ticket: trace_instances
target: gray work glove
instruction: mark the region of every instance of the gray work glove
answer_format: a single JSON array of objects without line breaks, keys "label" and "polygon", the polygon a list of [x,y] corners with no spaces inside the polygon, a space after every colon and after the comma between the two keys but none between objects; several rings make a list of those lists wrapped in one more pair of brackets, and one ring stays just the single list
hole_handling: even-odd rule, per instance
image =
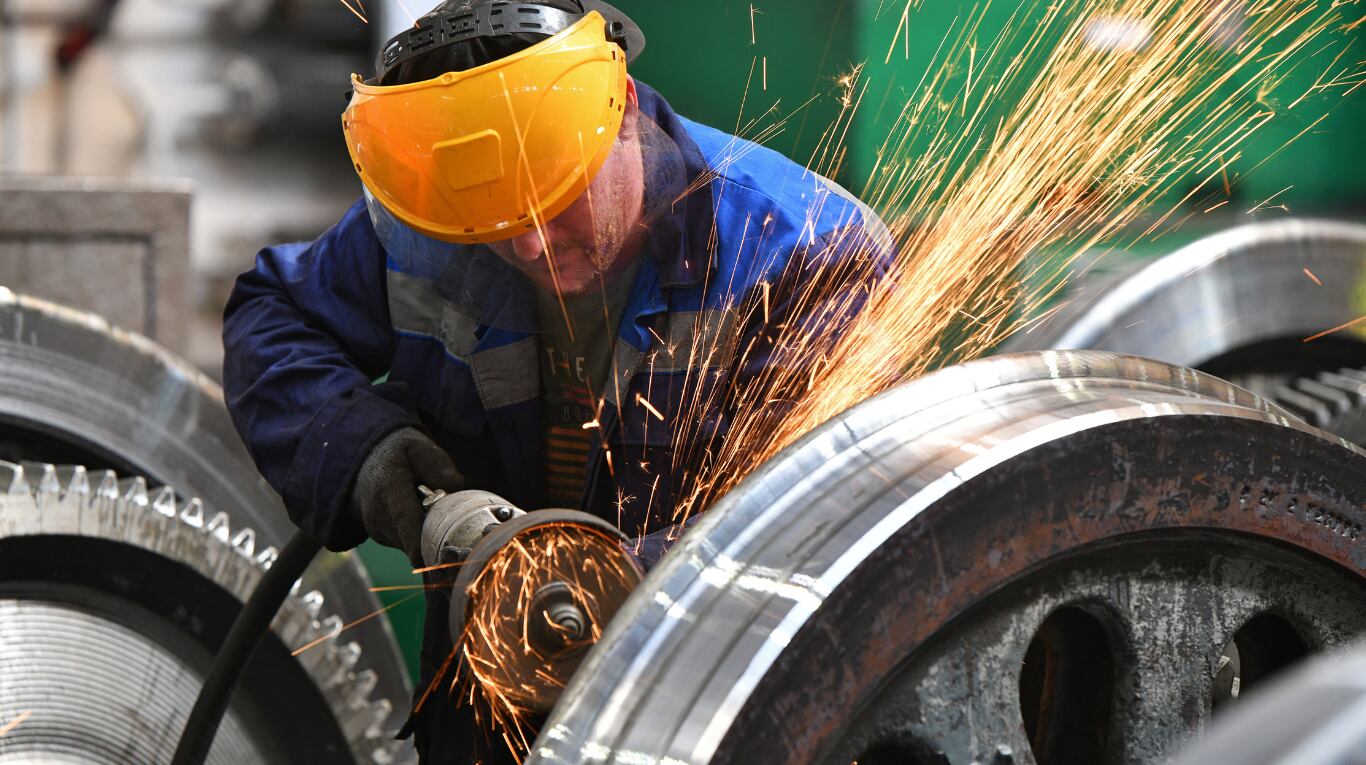
[{"label": "gray work glove", "polygon": [[429,437],[416,428],[406,427],[385,437],[369,453],[362,464],[352,488],[350,503],[353,514],[360,519],[369,536],[384,545],[403,550],[416,567],[422,567],[421,534],[425,511],[418,485],[453,492],[463,489],[465,482],[448,454]]}]

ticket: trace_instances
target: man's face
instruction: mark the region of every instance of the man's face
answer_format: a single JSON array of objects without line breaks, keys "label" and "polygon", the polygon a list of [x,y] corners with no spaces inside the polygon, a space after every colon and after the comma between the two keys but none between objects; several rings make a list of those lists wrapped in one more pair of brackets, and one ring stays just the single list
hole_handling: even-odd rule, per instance
[{"label": "man's face", "polygon": [[601,277],[609,278],[626,267],[637,254],[643,232],[640,227],[643,191],[643,173],[639,142],[625,123],[619,138],[586,192],[578,197],[568,208],[536,230],[488,245],[497,255],[523,273],[540,289],[565,295],[581,294],[598,287]]}]

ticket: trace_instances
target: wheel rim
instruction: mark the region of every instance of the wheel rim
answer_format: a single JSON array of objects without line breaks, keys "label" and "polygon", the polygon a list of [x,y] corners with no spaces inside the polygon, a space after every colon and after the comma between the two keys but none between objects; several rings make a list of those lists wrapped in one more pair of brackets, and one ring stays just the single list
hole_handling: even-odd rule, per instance
[{"label": "wheel rim", "polygon": [[1126,277],[1089,289],[1084,281],[1073,302],[1049,320],[1011,338],[1005,350],[1096,349],[1146,357],[1200,369],[1263,394],[1294,379],[1358,364],[1366,350],[1366,330],[1359,326],[1306,343],[1304,339],[1361,317],[1359,286],[1366,282],[1366,225],[1329,220],[1288,219],[1244,225],[1201,239],[1149,264]]}]

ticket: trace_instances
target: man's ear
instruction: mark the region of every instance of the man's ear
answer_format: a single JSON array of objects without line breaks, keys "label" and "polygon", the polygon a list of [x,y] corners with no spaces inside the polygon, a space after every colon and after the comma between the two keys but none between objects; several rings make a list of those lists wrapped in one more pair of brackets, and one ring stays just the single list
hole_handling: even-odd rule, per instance
[{"label": "man's ear", "polygon": [[627,100],[628,106],[624,111],[622,129],[623,134],[634,134],[635,128],[639,113],[638,108],[638,95],[634,79],[628,75],[627,78]]}]

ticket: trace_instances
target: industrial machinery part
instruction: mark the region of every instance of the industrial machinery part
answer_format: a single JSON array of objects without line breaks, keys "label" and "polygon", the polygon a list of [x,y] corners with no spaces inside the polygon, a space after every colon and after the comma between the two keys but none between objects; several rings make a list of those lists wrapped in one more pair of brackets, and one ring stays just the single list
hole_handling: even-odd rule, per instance
[{"label": "industrial machinery part", "polygon": [[1049,352],[994,357],[946,369],[861,403],[826,423],[762,467],[711,509],[633,594],[574,677],[532,749],[532,763],[998,763],[1159,762],[1232,702],[1234,685],[1245,695],[1280,666],[1365,630],[1366,451],[1311,427],[1250,393],[1197,371],[1106,352]]},{"label": "industrial machinery part", "polygon": [[449,620],[452,640],[467,656],[476,684],[502,704],[541,714],[549,711],[591,647],[640,581],[640,571],[626,549],[627,540],[617,528],[595,516],[576,510],[552,509],[525,512],[498,496],[484,491],[432,492],[422,487],[428,509],[421,536],[424,559],[429,565],[459,567],[453,583]]},{"label": "industrial machinery part", "polygon": [[[90,471],[110,469],[121,475],[142,476],[149,486],[171,486],[186,496],[197,497],[210,517],[230,518],[233,530],[252,538],[258,550],[282,546],[294,530],[279,499],[257,472],[229,420],[220,388],[201,373],[142,336],[115,329],[99,317],[34,298],[18,295],[0,287],[0,460],[84,465]],[[374,697],[387,700],[394,712],[383,728],[391,737],[405,719],[411,693],[405,665],[385,619],[371,619],[348,631],[348,638],[364,651],[364,664],[378,674]],[[380,608],[359,557],[324,553],[303,577],[303,589],[322,593],[329,612],[351,621]]]},{"label": "industrial machinery part", "polygon": [[1366,644],[1361,643],[1316,659],[1281,678],[1245,706],[1214,725],[1208,735],[1180,755],[1174,765],[1205,765],[1209,763],[1237,763],[1244,765],[1344,765],[1361,761],[1361,755],[1366,749]]},{"label": "industrial machinery part", "polygon": [[1301,418],[1317,427],[1339,435],[1366,448],[1366,368],[1356,369],[1344,368],[1333,372],[1322,372],[1311,378],[1302,378],[1290,384],[1277,386],[1271,396],[1275,401]]},{"label": "industrial machinery part", "polygon": [[1291,218],[1241,226],[1204,238],[1098,289],[1084,291],[1041,325],[1013,337],[1004,350],[1097,349],[1146,357],[1200,369],[1265,395],[1280,385],[1345,366],[1360,367],[1366,357],[1366,324],[1358,324],[1305,343],[1306,339],[1366,315],[1366,224]]},{"label": "industrial machinery part", "polygon": [[[0,708],[26,714],[23,722],[5,734],[0,761],[74,761],[94,763],[167,762],[209,666],[240,607],[275,556],[274,548],[260,549],[253,529],[233,525],[223,513],[210,513],[199,499],[182,500],[170,487],[151,491],[142,477],[120,479],[111,471],[0,462],[0,666],[7,668],[0,689]],[[379,679],[374,669],[359,670],[360,646],[335,640],[343,625],[338,616],[321,616],[322,596],[315,591],[287,598],[239,688],[208,758],[208,763],[391,762],[397,746],[384,726],[392,711],[390,700],[369,698]],[[316,647],[291,657],[290,649],[315,643]]]}]

